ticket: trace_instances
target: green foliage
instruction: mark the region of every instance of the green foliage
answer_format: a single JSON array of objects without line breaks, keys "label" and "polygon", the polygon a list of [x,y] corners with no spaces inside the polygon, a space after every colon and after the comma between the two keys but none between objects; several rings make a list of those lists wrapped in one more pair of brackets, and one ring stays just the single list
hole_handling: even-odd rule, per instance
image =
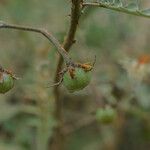
[{"label": "green foliage", "polygon": [[111,123],[115,120],[113,119],[116,119],[117,113],[114,109],[108,106],[105,108],[101,108],[97,109],[96,114],[96,119],[102,123],[107,124]]},{"label": "green foliage", "polygon": [[136,15],[138,16],[150,18],[150,11],[149,7],[148,9],[140,9],[140,5],[138,1],[137,0],[133,0],[125,2],[122,0],[103,0],[96,3],[96,5],[100,7],[102,7],[113,10],[126,13]]},{"label": "green foliage", "polygon": [[[111,48],[115,47],[117,45],[112,44],[115,42],[113,41],[116,41],[118,37],[117,32],[118,31],[114,30],[115,24],[111,24],[113,25],[111,27],[106,25],[107,26],[104,26],[102,27],[97,24],[96,25],[96,21],[92,21],[89,26],[86,32],[86,37],[85,35],[86,41],[86,43],[89,47],[94,48],[102,47],[105,48],[109,47],[108,44],[112,46]],[[104,39],[107,39],[107,41],[102,40]],[[111,35],[113,35],[113,38],[111,38]]]},{"label": "green foliage", "polygon": [[[97,60],[93,74],[94,77],[91,84],[86,88],[75,94],[68,94],[62,87],[60,99],[63,101],[64,131],[67,137],[66,150],[97,150],[114,149],[118,146],[118,149],[146,150],[149,146],[150,136],[150,103],[149,99],[150,95],[150,86],[149,79],[137,85],[127,78],[127,73],[118,62],[125,57],[136,57],[142,53],[149,52],[150,47],[149,42],[149,21],[128,15],[122,15],[106,9],[91,7],[90,9],[95,10],[87,13],[86,20],[81,19],[78,28],[78,32],[76,38],[76,43],[72,48],[70,55],[80,62],[96,55]],[[49,139],[51,139],[56,123],[52,116],[54,109],[54,100],[53,93],[51,88],[45,88],[46,84],[51,82],[55,72],[57,55],[54,49],[50,46],[48,42],[37,36],[27,33],[0,30],[0,56],[1,64],[10,69],[23,79],[18,81],[14,89],[6,94],[0,94],[0,150],[45,150]],[[43,0],[42,2],[35,0],[25,1],[15,0],[15,1],[1,0],[0,7],[1,19],[17,24],[36,25],[36,27],[43,27],[54,33],[54,35],[62,41],[68,27],[70,6],[68,0],[63,1],[57,0]],[[116,120],[117,126],[110,124],[107,126],[98,124],[100,120],[95,121],[95,111],[97,107],[101,107],[103,104],[114,105],[119,108]],[[117,1],[113,4],[113,0],[103,0],[103,5],[110,9],[118,11],[142,16],[139,11],[149,15],[150,10],[139,7],[137,11],[137,5],[129,5],[131,0]],[[148,8],[149,0],[143,0],[144,5]],[[106,112],[103,108],[100,114]],[[85,11],[89,12],[89,7]],[[86,0],[94,2],[95,0]]]}]

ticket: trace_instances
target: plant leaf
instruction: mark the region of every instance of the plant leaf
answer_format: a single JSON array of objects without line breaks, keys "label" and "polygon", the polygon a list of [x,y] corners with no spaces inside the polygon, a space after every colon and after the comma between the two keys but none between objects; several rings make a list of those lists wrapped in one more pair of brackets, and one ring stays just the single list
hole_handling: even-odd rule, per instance
[{"label": "plant leaf", "polygon": [[129,3],[125,8],[130,11],[134,12],[138,10],[139,10],[139,8],[137,4],[138,3]]},{"label": "plant leaf", "polygon": [[89,2],[85,3],[87,2],[83,3],[88,6],[95,6],[104,8],[116,11],[125,13],[138,16],[143,17],[150,18],[150,8],[143,10],[140,9],[141,2],[138,0],[132,0],[125,2],[121,0],[112,0],[111,2],[106,0],[100,0],[102,1],[93,2]]},{"label": "plant leaf", "polygon": [[150,7],[149,9],[143,10],[141,12],[142,14],[150,16]]}]

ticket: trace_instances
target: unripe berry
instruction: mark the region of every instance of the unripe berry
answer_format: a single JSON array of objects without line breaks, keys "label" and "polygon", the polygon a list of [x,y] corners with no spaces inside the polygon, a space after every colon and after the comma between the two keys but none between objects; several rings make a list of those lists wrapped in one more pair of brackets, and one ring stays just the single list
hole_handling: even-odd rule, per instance
[{"label": "unripe berry", "polygon": [[107,124],[112,123],[116,117],[117,115],[116,111],[112,108],[108,106],[105,108],[99,108],[96,113],[96,119],[102,123]]},{"label": "unripe berry", "polygon": [[64,86],[70,91],[68,92],[74,92],[80,90],[81,90],[87,86],[90,82],[91,78],[91,71],[85,71],[84,69],[80,68],[75,68],[73,75],[73,77],[71,76],[69,71],[67,71],[64,75],[63,80],[64,78],[63,82]]},{"label": "unripe berry", "polygon": [[14,84],[14,79],[11,75],[4,72],[0,72],[0,93],[4,93],[3,94],[7,92],[11,89],[13,88]]}]

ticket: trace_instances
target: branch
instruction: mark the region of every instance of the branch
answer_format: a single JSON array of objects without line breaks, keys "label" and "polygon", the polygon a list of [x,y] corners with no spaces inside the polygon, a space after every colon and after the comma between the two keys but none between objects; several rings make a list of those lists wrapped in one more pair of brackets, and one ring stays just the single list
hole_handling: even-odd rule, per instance
[{"label": "branch", "polygon": [[34,32],[39,33],[43,35],[45,37],[56,47],[59,53],[65,61],[67,65],[68,64],[72,61],[71,60],[68,55],[68,54],[65,50],[61,45],[57,39],[50,33],[46,30],[44,29],[30,27],[26,26],[22,26],[18,25],[10,24],[0,21],[0,29],[4,28],[7,29],[11,29],[20,30]]},{"label": "branch", "polygon": [[70,51],[69,50],[71,47],[75,42],[74,38],[75,36],[76,30],[78,25],[79,19],[81,12],[80,13],[81,9],[81,0],[72,0],[71,16],[71,22],[69,30],[65,40],[64,41],[63,46],[66,51]]},{"label": "branch", "polygon": [[[63,45],[63,48],[68,52],[75,41],[74,39],[78,24],[81,12],[81,3],[84,1],[80,0],[72,0],[71,15],[71,20],[69,30],[64,41],[62,45]],[[63,102],[59,101],[59,91],[58,86],[55,86],[54,88],[54,92],[56,103],[56,114],[55,112],[56,118],[61,118],[60,113],[61,115],[61,103]],[[63,61],[63,60],[60,56],[58,63],[55,75],[54,83],[56,83],[60,80],[58,74],[60,71],[62,67]]]},{"label": "branch", "polygon": [[[58,123],[58,125],[53,136],[52,142],[50,146],[50,149],[61,150],[63,150],[64,138],[63,131],[63,115],[62,111],[63,105],[62,99],[60,99],[60,94],[59,87],[57,86],[54,87],[55,105],[55,118],[57,119]],[[71,8],[71,18],[69,30],[63,43],[63,48],[68,52],[73,44],[75,43],[75,40],[74,40],[78,24],[81,13],[81,8],[82,8],[81,4],[83,3],[83,0],[71,0],[72,5]],[[63,60],[60,56],[58,63],[55,75],[54,82],[55,83],[57,83],[60,79],[60,77],[58,75],[61,70],[63,64]]]},{"label": "branch", "polygon": [[[80,15],[81,13],[81,4],[82,0],[72,0],[71,15],[71,20],[69,30],[63,43],[63,45],[62,43],[64,49],[68,52],[75,41],[74,39],[78,24]],[[63,61],[62,57],[61,59],[60,57],[59,59],[56,71],[55,77],[54,81],[55,79],[55,82],[58,82],[59,80],[58,74],[60,71],[62,67]],[[57,87],[53,90],[56,91]]]},{"label": "branch", "polygon": [[150,12],[149,14],[148,9],[146,10],[140,10],[137,8],[134,9],[134,8],[125,7],[117,5],[107,3],[97,2],[84,2],[83,5],[85,7],[89,6],[94,7],[100,7],[116,11],[129,14],[137,16],[142,17],[150,18]]}]

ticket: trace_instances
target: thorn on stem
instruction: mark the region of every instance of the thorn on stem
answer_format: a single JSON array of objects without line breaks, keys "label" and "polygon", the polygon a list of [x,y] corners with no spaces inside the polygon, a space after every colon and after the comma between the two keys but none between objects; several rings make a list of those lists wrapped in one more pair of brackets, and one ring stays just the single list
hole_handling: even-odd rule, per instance
[{"label": "thorn on stem", "polygon": [[59,86],[63,81],[63,77],[61,77],[61,79],[56,83],[50,85],[45,88],[55,87],[53,86]]},{"label": "thorn on stem", "polygon": [[96,61],[96,54],[94,57],[94,61],[93,61],[92,65],[94,68]]}]

